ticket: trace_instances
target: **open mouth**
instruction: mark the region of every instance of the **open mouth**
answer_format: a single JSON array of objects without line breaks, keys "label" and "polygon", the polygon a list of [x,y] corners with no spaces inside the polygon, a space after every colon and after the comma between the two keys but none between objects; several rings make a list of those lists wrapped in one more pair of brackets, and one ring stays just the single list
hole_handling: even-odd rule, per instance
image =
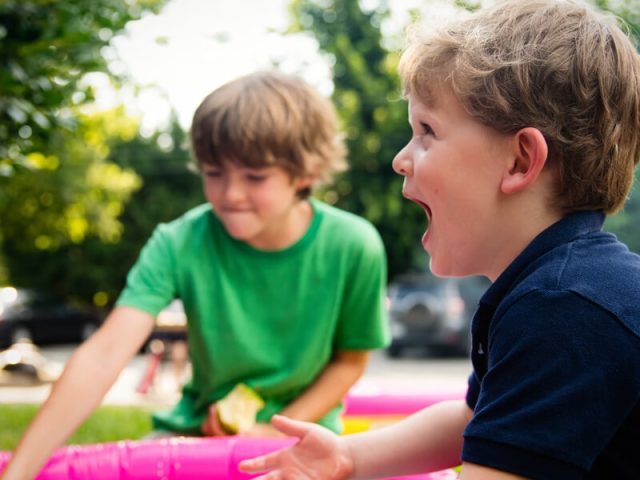
[{"label": "open mouth", "polygon": [[425,212],[427,219],[427,229],[429,225],[430,225],[432,217],[432,212],[430,207],[425,203],[421,201],[416,199],[404,192],[403,191],[403,196],[409,200],[410,200],[420,206]]},{"label": "open mouth", "polygon": [[426,214],[428,225],[431,223],[432,213],[430,207],[426,204],[422,202],[415,200],[413,201],[415,202],[422,207]]}]

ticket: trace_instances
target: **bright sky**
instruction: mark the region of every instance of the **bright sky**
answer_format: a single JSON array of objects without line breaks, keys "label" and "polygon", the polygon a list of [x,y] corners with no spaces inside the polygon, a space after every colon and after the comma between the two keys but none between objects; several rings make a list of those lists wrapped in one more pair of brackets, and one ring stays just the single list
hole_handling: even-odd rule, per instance
[{"label": "bright sky", "polygon": [[[159,15],[151,15],[128,25],[126,33],[115,38],[112,43],[121,61],[113,62],[112,67],[131,76],[136,84],[145,87],[135,95],[133,86],[127,89],[116,99],[108,88],[101,89],[99,101],[106,106],[122,100],[133,114],[141,114],[143,129],[150,130],[165,124],[172,104],[182,126],[188,129],[194,110],[207,93],[227,81],[260,68],[269,68],[275,61],[283,71],[300,74],[323,93],[330,94],[332,87],[329,67],[319,54],[315,40],[304,34],[283,36],[279,34],[288,24],[287,7],[290,0],[170,0]],[[408,9],[421,4],[421,0],[391,0],[395,12],[393,24],[406,25]],[[377,0],[360,0],[363,5],[376,4]],[[92,79],[99,88],[104,78]]]}]

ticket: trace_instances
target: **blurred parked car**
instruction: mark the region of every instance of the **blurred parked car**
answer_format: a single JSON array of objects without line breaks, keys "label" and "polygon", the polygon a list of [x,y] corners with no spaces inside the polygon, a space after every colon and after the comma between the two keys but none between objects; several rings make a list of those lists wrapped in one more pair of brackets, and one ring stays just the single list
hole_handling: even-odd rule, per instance
[{"label": "blurred parked car", "polygon": [[470,347],[470,323],[478,301],[490,283],[485,277],[439,278],[428,272],[413,274],[406,274],[396,277],[388,286],[388,300],[390,324],[392,340],[386,352],[392,357],[399,357],[407,348],[418,348],[438,354],[468,355]]},{"label": "blurred parked car", "polygon": [[5,348],[21,340],[29,340],[35,344],[76,343],[88,338],[99,326],[102,318],[95,312],[90,310],[84,310],[62,301],[48,292],[10,287],[2,287],[0,291],[0,348]]}]

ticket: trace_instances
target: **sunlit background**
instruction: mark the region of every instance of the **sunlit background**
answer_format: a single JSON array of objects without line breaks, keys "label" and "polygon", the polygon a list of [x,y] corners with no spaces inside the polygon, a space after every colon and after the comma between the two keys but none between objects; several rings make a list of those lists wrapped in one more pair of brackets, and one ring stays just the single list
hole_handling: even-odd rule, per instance
[{"label": "sunlit background", "polygon": [[[407,26],[417,21],[425,26],[468,13],[491,0],[143,0],[107,0],[77,1],[5,0],[0,3],[0,207],[0,284],[44,289],[96,308],[109,309],[122,287],[128,270],[157,223],[170,221],[204,200],[199,178],[191,172],[188,133],[193,112],[204,96],[225,82],[254,70],[274,67],[301,76],[334,102],[348,148],[350,169],[316,194],[323,201],[368,218],[379,230],[387,248],[389,280],[403,273],[427,271],[428,259],[419,240],[427,225],[423,211],[401,197],[402,179],[392,172],[391,161],[410,136],[405,103],[401,96],[397,65]],[[634,250],[640,252],[640,198],[633,194],[622,214],[609,219],[606,225]],[[599,8],[612,10],[624,18],[634,39],[639,37],[640,0],[592,0]]]},{"label": "sunlit background", "polygon": [[[105,54],[111,58],[110,67],[114,73],[129,75],[132,83],[119,92],[109,88],[107,75],[96,74],[89,79],[101,88],[98,106],[110,106],[123,101],[130,106],[131,112],[141,115],[144,132],[166,127],[172,108],[176,113],[180,124],[185,128],[189,127],[194,110],[205,95],[224,82],[257,69],[276,66],[283,71],[300,74],[327,96],[333,91],[331,60],[319,51],[317,40],[307,33],[286,33],[290,20],[288,0],[242,0],[231,2],[220,0],[170,0],[159,15],[150,15],[129,24],[124,32],[113,39],[111,48],[105,49]],[[428,3],[430,21],[436,16],[445,16],[460,12],[449,1],[394,0],[390,5],[392,14],[381,27],[390,40],[402,35],[402,30],[410,21],[409,10]],[[377,8],[381,2],[370,0],[359,2],[364,10]]]}]

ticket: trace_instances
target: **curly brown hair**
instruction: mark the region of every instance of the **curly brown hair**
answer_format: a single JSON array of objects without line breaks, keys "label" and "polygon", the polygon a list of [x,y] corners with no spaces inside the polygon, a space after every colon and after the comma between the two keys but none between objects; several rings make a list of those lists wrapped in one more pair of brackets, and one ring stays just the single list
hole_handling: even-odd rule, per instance
[{"label": "curly brown hair", "polygon": [[633,184],[634,170],[640,156],[640,58],[632,41],[622,30],[618,19],[577,1],[563,0],[505,0],[428,34],[414,28],[412,40],[402,56],[400,68],[405,94],[414,94],[426,102],[433,102],[438,86],[450,88],[471,116],[484,124],[504,133],[514,133],[525,127],[534,127],[541,131],[549,147],[548,165],[557,171],[557,189],[554,196],[554,206],[565,212],[597,209],[611,214],[622,207]]}]

